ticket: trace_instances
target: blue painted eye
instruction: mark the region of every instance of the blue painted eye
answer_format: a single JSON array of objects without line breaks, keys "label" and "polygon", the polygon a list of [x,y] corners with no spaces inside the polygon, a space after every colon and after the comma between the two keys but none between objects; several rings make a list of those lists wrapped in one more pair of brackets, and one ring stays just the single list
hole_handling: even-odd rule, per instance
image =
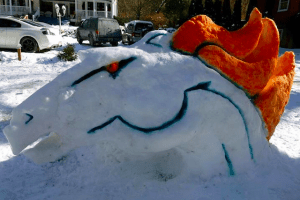
[{"label": "blue painted eye", "polygon": [[25,113],[29,118],[25,123],[26,124],[28,124],[33,118],[33,116],[31,114]]},{"label": "blue painted eye", "polygon": [[157,47],[162,48],[162,45],[157,42],[159,41],[155,41],[159,39],[158,37],[160,36],[164,36],[167,34],[162,33],[158,33],[160,34],[157,34],[149,38],[146,42],[146,44],[148,44],[153,45]]},{"label": "blue painted eye", "polygon": [[[90,72],[86,74],[72,83],[71,87],[72,87],[84,81],[98,73],[106,71],[108,73],[107,66],[103,66]],[[118,70],[115,72],[111,73],[112,77],[113,78],[115,79],[123,68],[124,68],[130,63],[137,59],[136,57],[129,57],[129,58],[122,60],[118,62]]]}]

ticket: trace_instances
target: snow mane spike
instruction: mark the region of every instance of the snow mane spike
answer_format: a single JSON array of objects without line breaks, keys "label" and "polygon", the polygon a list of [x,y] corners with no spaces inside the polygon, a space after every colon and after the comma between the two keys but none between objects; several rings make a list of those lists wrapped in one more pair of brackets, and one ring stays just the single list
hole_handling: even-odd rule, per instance
[{"label": "snow mane spike", "polygon": [[294,69],[295,67],[295,60],[293,52],[285,52],[282,56],[278,58],[276,68],[273,74],[265,88],[260,92],[254,102],[257,107],[258,107],[260,111],[266,127],[269,133],[267,137],[268,141],[274,133],[276,127],[280,120],[280,118],[284,111],[284,109],[288,102],[290,97],[290,93],[292,86],[295,73]]},{"label": "snow mane spike", "polygon": [[263,19],[262,21],[264,26],[260,36],[257,39],[257,45],[244,59],[240,59],[234,56],[229,54],[224,50],[218,46],[212,45],[207,46],[201,49],[197,53],[201,60],[202,60],[210,66],[214,68],[219,72],[225,77],[244,90],[251,97],[257,95],[265,87],[273,72],[275,68],[278,54],[279,46],[279,35],[276,27],[273,21],[269,19]]},{"label": "snow mane spike", "polygon": [[191,54],[196,55],[208,66],[214,69],[238,87],[244,90],[248,97],[255,99],[254,102],[261,112],[262,117],[265,123],[265,127],[268,132],[267,139],[269,140],[275,130],[275,128],[279,122],[280,118],[289,99],[291,88],[293,82],[295,62],[293,52],[285,53],[282,57],[278,58],[279,46],[279,34],[275,22],[267,18],[262,19],[259,11],[255,8],[252,12],[248,23],[241,29],[233,32],[229,32],[224,28],[214,24],[212,20],[206,16],[201,15],[193,18],[183,24],[173,36],[172,47],[178,51]]},{"label": "snow mane spike", "polygon": [[258,42],[257,37],[258,39],[263,29],[262,18],[261,13],[255,8],[252,12],[250,16],[249,22],[241,29],[236,31],[231,32],[227,30],[221,26],[216,25],[210,18],[204,15],[195,16],[188,21],[183,24],[174,34],[172,42],[172,46],[175,50],[180,51],[186,53],[194,53],[199,46],[212,43],[226,50],[230,54],[237,58],[241,59],[249,55],[256,46]]}]

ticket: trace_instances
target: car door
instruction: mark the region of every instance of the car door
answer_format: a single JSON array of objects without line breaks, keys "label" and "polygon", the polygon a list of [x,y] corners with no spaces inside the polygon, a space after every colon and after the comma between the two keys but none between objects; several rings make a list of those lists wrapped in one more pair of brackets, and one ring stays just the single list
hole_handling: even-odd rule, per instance
[{"label": "car door", "polygon": [[5,48],[6,46],[6,36],[7,20],[5,19],[0,19],[0,47]]},{"label": "car door", "polygon": [[128,42],[132,42],[133,41],[132,38],[133,36],[132,35],[134,31],[134,24],[130,23],[127,25],[126,32],[126,34],[128,38],[127,37],[128,41]]},{"label": "car door", "polygon": [[82,39],[88,39],[88,29],[87,31],[89,24],[89,20],[85,20],[82,25],[81,29],[80,30],[80,35]]},{"label": "car door", "polygon": [[19,43],[20,39],[20,35],[22,32],[21,24],[13,20],[7,20],[10,22],[8,22],[6,42],[6,47],[11,48],[16,48]]},{"label": "car door", "polygon": [[95,24],[95,20],[93,19],[89,19],[88,22],[86,30],[85,28],[86,32],[87,39],[88,37],[89,39],[89,35],[92,34],[93,35],[94,34],[96,29]]}]

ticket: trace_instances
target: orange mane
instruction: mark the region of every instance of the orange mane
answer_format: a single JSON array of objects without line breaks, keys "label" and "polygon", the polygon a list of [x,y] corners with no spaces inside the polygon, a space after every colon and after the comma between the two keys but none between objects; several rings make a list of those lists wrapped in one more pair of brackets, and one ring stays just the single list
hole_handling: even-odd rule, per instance
[{"label": "orange mane", "polygon": [[255,8],[252,12],[248,23],[241,29],[233,32],[229,32],[224,28],[215,24],[209,17],[202,15],[197,16],[184,23],[174,34],[172,41],[172,47],[178,51],[191,54],[195,54],[204,62],[213,68],[226,78],[245,91],[248,97],[252,99],[256,107],[260,110],[262,118],[265,123],[265,127],[268,131],[268,141],[274,132],[286,105],[288,102],[295,72],[294,71],[295,65],[294,54],[291,52],[287,52],[278,58],[279,46],[279,34],[275,24],[271,19],[266,18],[262,19],[261,13]]}]

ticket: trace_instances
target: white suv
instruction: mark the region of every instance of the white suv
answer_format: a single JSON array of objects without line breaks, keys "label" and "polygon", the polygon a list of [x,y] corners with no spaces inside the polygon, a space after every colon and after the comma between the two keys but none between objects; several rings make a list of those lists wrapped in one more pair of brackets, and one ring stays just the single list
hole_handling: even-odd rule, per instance
[{"label": "white suv", "polygon": [[14,17],[8,16],[0,16],[0,48],[9,48],[16,49],[20,43],[21,44],[23,52],[35,52],[39,50],[51,48],[61,46],[62,38],[59,34],[58,30],[30,20],[20,19]]}]

